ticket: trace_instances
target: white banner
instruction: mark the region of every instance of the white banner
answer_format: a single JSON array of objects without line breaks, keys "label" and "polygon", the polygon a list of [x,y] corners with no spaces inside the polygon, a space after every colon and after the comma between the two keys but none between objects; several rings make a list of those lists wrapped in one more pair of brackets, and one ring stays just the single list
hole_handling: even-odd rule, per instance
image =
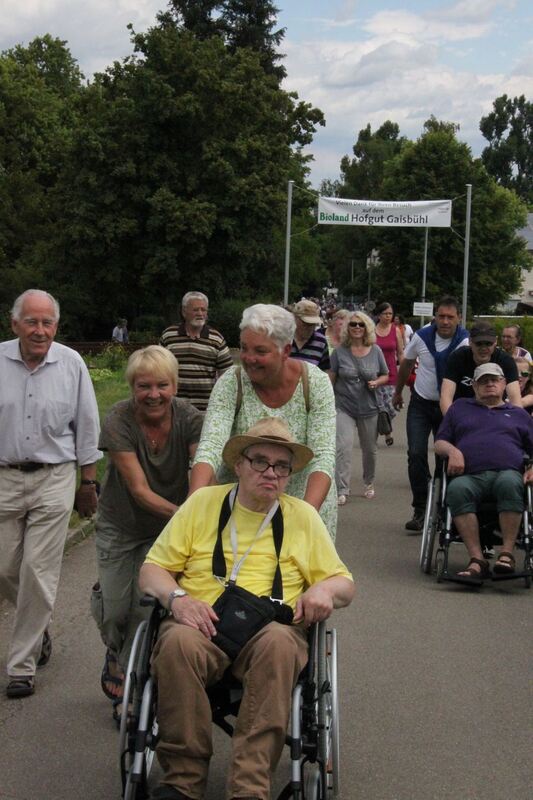
[{"label": "white banner", "polygon": [[361,200],[338,198],[319,197],[318,212],[318,224],[343,225],[413,227],[451,227],[452,200],[418,201],[395,201]]}]

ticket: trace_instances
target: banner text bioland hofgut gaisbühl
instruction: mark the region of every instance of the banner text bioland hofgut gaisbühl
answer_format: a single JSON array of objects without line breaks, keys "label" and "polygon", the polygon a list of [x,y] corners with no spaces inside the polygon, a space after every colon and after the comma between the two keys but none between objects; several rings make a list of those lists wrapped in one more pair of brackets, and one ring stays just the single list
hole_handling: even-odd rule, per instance
[{"label": "banner text bioland hofgut gaisb\u00fchl", "polygon": [[416,201],[394,201],[358,200],[341,198],[319,197],[318,210],[318,224],[343,225],[416,227],[450,227],[452,200]]}]

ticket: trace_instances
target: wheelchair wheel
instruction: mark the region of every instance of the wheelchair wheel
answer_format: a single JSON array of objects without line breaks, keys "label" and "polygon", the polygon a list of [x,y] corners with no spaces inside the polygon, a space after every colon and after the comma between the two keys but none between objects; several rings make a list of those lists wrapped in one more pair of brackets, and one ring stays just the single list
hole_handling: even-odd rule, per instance
[{"label": "wheelchair wheel", "polygon": [[439,505],[442,481],[440,475],[430,482],[423,529],[420,554],[420,568],[426,574],[430,574],[432,570],[432,563],[435,540],[439,524]]},{"label": "wheelchair wheel", "polygon": [[146,667],[150,656],[153,632],[148,622],[142,621],[136,632],[124,681],[123,706],[119,736],[119,754],[124,800],[142,800],[148,796],[147,781],[152,766],[157,735],[157,723],[155,719],[155,706],[152,679],[146,674]]},{"label": "wheelchair wheel", "polygon": [[142,800],[148,797],[147,783],[152,767],[155,755],[155,748],[158,736],[158,725],[155,713],[154,685],[151,676],[146,682],[143,693],[138,726],[135,735],[135,748],[126,779],[123,796],[124,800]]},{"label": "wheelchair wheel", "polygon": [[326,622],[321,622],[318,627],[317,642],[317,680],[318,702],[318,760],[320,765],[323,791],[321,797],[326,798],[339,796],[339,718],[337,668],[337,641],[335,629],[326,630]]}]

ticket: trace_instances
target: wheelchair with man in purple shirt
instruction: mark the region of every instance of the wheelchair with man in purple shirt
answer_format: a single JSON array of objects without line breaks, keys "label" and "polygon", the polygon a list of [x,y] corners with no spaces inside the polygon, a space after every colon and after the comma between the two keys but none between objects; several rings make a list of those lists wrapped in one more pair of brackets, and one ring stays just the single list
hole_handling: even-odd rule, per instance
[{"label": "wheelchair with man in purple shirt", "polygon": [[[447,412],[435,437],[435,451],[442,463],[429,487],[420,554],[420,568],[427,574],[435,571],[439,582],[445,580],[480,588],[486,580],[523,579],[529,589],[533,575],[532,530],[533,491],[533,419],[521,408],[503,400],[505,379],[500,366],[493,363],[486,363],[475,368],[473,385],[475,398],[463,398],[454,402]],[[460,543],[467,549],[470,559],[467,567],[454,572],[449,567],[450,545]],[[524,552],[523,566],[518,568],[515,550]],[[494,556],[494,546],[501,547],[491,570],[488,559]]]},{"label": "wheelchair with man in purple shirt", "polygon": [[[420,550],[420,569],[426,574],[436,574],[438,582],[448,581],[476,586],[483,586],[483,579],[472,578],[465,580],[450,569],[450,545],[465,545],[453,521],[451,510],[446,501],[446,497],[450,478],[447,474],[447,461],[444,460],[430,483]],[[531,586],[533,575],[533,497],[532,486],[527,484],[524,491],[525,498],[520,529],[515,544],[515,550],[523,552],[523,561],[521,569],[499,574],[493,570],[490,577],[494,580],[524,579],[526,589]],[[482,503],[477,515],[478,519],[480,544],[485,562],[494,557],[494,548],[502,545],[502,537],[499,528],[498,512],[495,502]]]}]

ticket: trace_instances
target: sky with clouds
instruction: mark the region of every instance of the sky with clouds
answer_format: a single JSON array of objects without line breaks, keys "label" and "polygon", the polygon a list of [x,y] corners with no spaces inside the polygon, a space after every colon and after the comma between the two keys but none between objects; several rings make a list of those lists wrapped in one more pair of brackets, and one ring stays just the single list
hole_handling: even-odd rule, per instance
[{"label": "sky with clouds", "polygon": [[[491,110],[493,100],[505,92],[512,96],[523,94],[533,101],[533,5],[527,0],[314,0],[276,0],[280,8],[279,25],[286,28],[282,49],[288,74],[285,88],[296,91],[302,99],[320,107],[326,116],[326,128],[320,128],[310,149],[314,156],[311,179],[316,187],[322,178],[338,178],[340,159],[351,151],[360,129],[371,123],[373,131],[387,119],[399,123],[401,134],[414,139],[420,135],[424,121],[431,115],[460,124],[459,136],[478,156],[486,143],[479,132],[479,119]],[[86,77],[131,53],[127,23],[139,32],[154,23],[157,11],[166,8],[165,0],[24,0],[1,0],[0,51],[48,32],[66,41]]]}]

